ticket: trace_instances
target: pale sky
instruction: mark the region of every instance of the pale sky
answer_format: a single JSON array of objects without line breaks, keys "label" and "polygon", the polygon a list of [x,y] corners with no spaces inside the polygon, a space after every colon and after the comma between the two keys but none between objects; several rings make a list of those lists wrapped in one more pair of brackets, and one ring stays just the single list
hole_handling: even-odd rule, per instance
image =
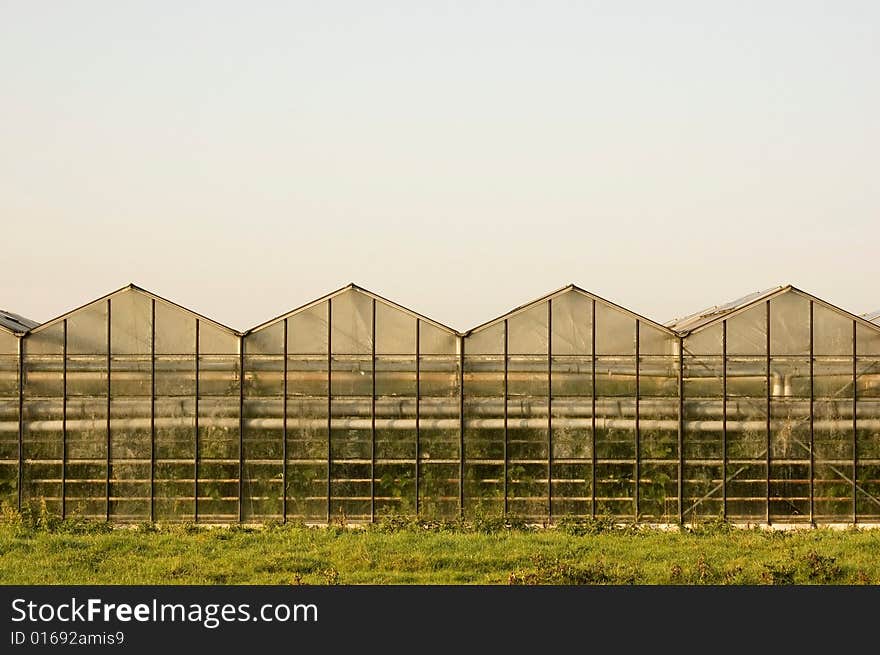
[{"label": "pale sky", "polygon": [[222,2],[0,1],[0,212],[6,271],[0,307],[43,321],[131,282],[243,330],[352,281],[462,331],[571,282],[660,322],[773,285],[790,283],[858,314],[880,307],[880,2],[553,2]]}]

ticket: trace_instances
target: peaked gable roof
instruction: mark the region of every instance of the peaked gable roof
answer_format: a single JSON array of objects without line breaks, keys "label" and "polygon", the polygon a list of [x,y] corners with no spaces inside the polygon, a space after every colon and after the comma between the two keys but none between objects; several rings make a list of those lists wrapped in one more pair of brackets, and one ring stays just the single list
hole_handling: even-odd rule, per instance
[{"label": "peaked gable roof", "polygon": [[349,284],[325,295],[242,332],[246,335],[269,327],[283,320],[313,307],[333,298],[350,291],[356,291],[402,312],[414,318],[432,325],[442,330],[460,337],[460,332],[448,326],[368,290],[353,283]]},{"label": "peaked gable roof", "polygon": [[537,305],[570,292],[575,292],[609,306],[630,316],[634,319],[652,326],[663,332],[677,336],[674,330],[655,321],[588,291],[572,283],[513,309],[506,313],[468,330],[464,336],[486,329],[498,323],[530,309]]},{"label": "peaked gable roof", "polygon": [[30,332],[37,333],[66,319],[80,311],[94,304],[111,299],[124,293],[133,291],[144,295],[152,299],[159,301],[195,317],[231,334],[237,336],[242,335],[239,331],[200,314],[183,306],[144,289],[131,283],[123,287],[80,306],[54,318],[34,328]]},{"label": "peaked gable roof", "polygon": [[759,304],[786,293],[796,293],[808,299],[861,324],[876,329],[880,329],[880,325],[872,323],[864,317],[856,315],[811,294],[789,284],[775,287],[768,290],[753,293],[725,304],[716,306],[667,323],[667,326],[674,330],[683,337],[714,325],[745,311]]}]

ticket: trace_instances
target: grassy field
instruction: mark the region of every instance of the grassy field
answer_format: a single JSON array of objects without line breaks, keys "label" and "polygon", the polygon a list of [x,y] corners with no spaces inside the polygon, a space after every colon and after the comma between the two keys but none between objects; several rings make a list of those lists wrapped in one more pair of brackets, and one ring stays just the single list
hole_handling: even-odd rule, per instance
[{"label": "grassy field", "polygon": [[607,520],[564,522],[554,529],[533,529],[517,523],[494,521],[443,524],[390,520],[366,528],[286,526],[205,528],[186,525],[159,527],[148,524],[114,529],[102,523],[32,519],[8,513],[0,525],[0,584],[587,584],[880,584],[880,530],[837,530],[821,529],[790,531],[736,529],[719,522],[669,531],[616,525]]}]

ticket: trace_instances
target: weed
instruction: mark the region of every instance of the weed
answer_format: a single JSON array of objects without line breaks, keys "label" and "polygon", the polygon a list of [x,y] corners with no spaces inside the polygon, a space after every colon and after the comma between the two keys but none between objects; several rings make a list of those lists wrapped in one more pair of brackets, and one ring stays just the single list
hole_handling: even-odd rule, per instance
[{"label": "weed", "polygon": [[842,570],[840,566],[836,564],[836,558],[828,556],[824,556],[813,550],[806,555],[805,560],[808,578],[812,581],[825,584],[839,581],[842,576]]},{"label": "weed", "polygon": [[763,564],[764,570],[762,574],[762,579],[766,584],[779,585],[793,585],[796,571],[796,566],[790,563],[781,562],[779,563],[767,563]]}]

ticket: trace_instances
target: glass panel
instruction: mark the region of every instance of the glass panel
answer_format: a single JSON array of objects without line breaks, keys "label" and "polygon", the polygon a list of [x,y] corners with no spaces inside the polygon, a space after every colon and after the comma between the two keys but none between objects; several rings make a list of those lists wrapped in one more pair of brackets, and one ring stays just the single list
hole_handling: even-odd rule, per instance
[{"label": "glass panel", "polygon": [[728,468],[727,475],[728,517],[739,520],[763,520],[766,514],[767,399],[766,368],[766,359],[759,357],[729,357],[727,365],[728,382],[727,419]]},{"label": "glass panel", "polygon": [[288,358],[288,391],[290,395],[287,405],[288,467],[288,516],[306,521],[325,521],[327,516],[327,461],[328,451],[327,412],[328,408],[327,393],[327,356],[309,356],[301,355]]},{"label": "glass panel", "polygon": [[243,407],[245,415],[243,440],[243,483],[242,514],[244,520],[280,520],[283,515],[283,505],[282,486],[284,471],[283,448],[283,400],[279,398],[246,398]]},{"label": "glass panel", "polygon": [[[331,392],[333,397],[331,405],[332,416],[331,431],[331,516],[345,520],[370,520],[370,508],[372,433],[372,397],[373,381],[371,357],[367,355],[357,356],[334,356],[332,361]],[[336,306],[334,301],[334,321]]]},{"label": "glass panel", "polygon": [[68,317],[68,354],[92,354],[105,353],[107,349],[107,301],[100,301],[75,312]]},{"label": "glass panel", "polygon": [[[68,400],[67,411],[67,509],[69,515],[97,518],[104,518],[106,514],[106,489],[105,485],[107,449],[107,402],[105,398],[73,398]],[[60,446],[59,434],[55,434],[56,444]]]},{"label": "glass panel", "polygon": [[588,357],[566,356],[553,356],[552,383],[552,394],[554,399],[564,397],[580,397],[589,401],[592,393],[592,359]]},{"label": "glass panel", "polygon": [[7,333],[0,328],[0,354],[18,354],[18,338],[11,334]]},{"label": "glass panel", "polygon": [[331,340],[333,354],[367,354],[372,352],[372,298],[355,290],[348,290],[332,298],[332,329]]},{"label": "glass panel", "polygon": [[458,338],[454,333],[444,330],[422,320],[419,329],[420,349],[420,354],[427,355],[456,354]]},{"label": "glass panel", "polygon": [[[40,499],[45,499],[48,511],[61,515],[62,447],[62,429],[63,407],[61,399],[51,400],[26,400],[23,407],[22,442],[24,465],[22,472],[22,491],[23,503],[36,509]],[[7,488],[9,492],[15,491],[15,487],[10,483]],[[102,483],[99,498],[105,497]],[[17,434],[14,453],[17,460]],[[17,461],[16,468],[9,467],[10,473],[17,470]],[[103,501],[100,506],[100,511],[103,516]],[[103,480],[103,469],[99,479]]]},{"label": "glass panel", "polygon": [[493,354],[502,355],[504,351],[504,324],[503,321],[496,324],[473,333],[469,334],[465,339],[465,345],[464,345],[466,356],[481,354]]},{"label": "glass panel", "polygon": [[785,522],[795,522],[809,520],[809,464],[810,442],[810,406],[809,401],[781,399],[773,399],[771,406],[771,435],[770,508],[771,518]]},{"label": "glass panel", "polygon": [[788,292],[770,300],[770,323],[771,353],[781,355],[809,354],[810,348],[810,332],[809,311],[810,301],[796,292]]},{"label": "glass panel", "polygon": [[592,351],[592,299],[576,291],[569,291],[553,299],[552,306],[552,351],[554,355],[589,355]]},{"label": "glass panel", "polygon": [[685,353],[698,354],[706,354],[711,355],[713,354],[722,355],[722,348],[723,326],[720,322],[716,324],[697,331],[690,334],[683,339],[683,347]]},{"label": "glass panel", "polygon": [[[871,398],[859,398],[857,412],[857,449],[858,457],[857,480],[857,505],[858,521],[865,522],[880,522],[880,392],[876,391]],[[866,362],[862,363],[876,371],[880,370],[880,361],[874,360],[870,366]],[[874,382],[876,388],[880,387],[880,380],[876,376]]]},{"label": "glass panel", "polygon": [[26,336],[23,341],[25,354],[53,354],[62,355],[64,346],[64,329],[63,320],[59,322]]},{"label": "glass panel", "polygon": [[239,337],[223,328],[217,326],[202,319],[199,323],[199,352],[204,355],[221,354],[229,354],[238,353],[239,349]]},{"label": "glass panel", "polygon": [[459,461],[460,451],[458,380],[458,361],[457,357],[423,356],[420,360],[420,442],[419,509],[422,516],[433,518],[451,518],[459,516]]},{"label": "glass panel", "polygon": [[727,354],[732,355],[756,355],[765,354],[767,349],[766,342],[766,303],[760,303],[739,314],[727,319]]},{"label": "glass panel", "polygon": [[[155,400],[155,419],[156,425],[154,487],[155,491],[155,517],[162,520],[193,520],[195,513],[194,491],[195,469],[195,397],[164,398],[160,396]],[[189,381],[190,393],[194,393],[194,357],[189,362],[189,372],[181,377]],[[170,384],[176,390],[180,390],[182,385]],[[160,388],[157,382],[157,393]]]},{"label": "glass panel", "polygon": [[678,358],[667,356],[649,356],[639,357],[639,395],[643,397],[659,396],[678,397]]},{"label": "glass panel", "polygon": [[508,353],[513,354],[546,354],[548,350],[548,306],[545,302],[512,316],[508,320]]},{"label": "glass panel", "polygon": [[682,362],[684,379],[683,380],[684,394],[685,398],[701,397],[718,398],[722,396],[724,384],[723,375],[723,357],[707,355],[703,356],[685,355]]},{"label": "glass panel", "polygon": [[296,313],[288,317],[288,354],[327,354],[328,334],[327,321],[328,303],[326,301]]},{"label": "glass panel", "polygon": [[110,415],[110,453],[111,457],[110,476],[110,512],[111,520],[118,521],[150,520],[150,508],[151,400],[147,398],[113,398],[111,402]]},{"label": "glass panel", "polygon": [[600,397],[605,396],[622,396],[635,397],[637,393],[636,374],[636,366],[635,357],[596,357],[596,395]]},{"label": "glass panel", "polygon": [[[62,397],[64,392],[63,376],[64,358],[59,355],[26,355],[24,370],[24,397]],[[19,360],[15,358],[16,365]]]},{"label": "glass panel", "polygon": [[152,317],[151,300],[148,296],[133,290],[129,290],[115,296],[110,300],[111,316],[111,352],[118,354],[135,354],[150,355],[152,348]]},{"label": "glass panel", "polygon": [[642,355],[673,355],[677,354],[678,342],[678,338],[647,323],[639,321],[639,353]]},{"label": "glass panel", "polygon": [[[814,476],[814,508],[816,519],[838,522],[852,515],[852,464],[854,455],[853,446],[853,405],[852,398],[835,400],[819,400],[814,403],[814,451],[815,455]],[[850,383],[848,395],[852,396],[852,387]]]},{"label": "glass panel", "polygon": [[270,354],[283,354],[284,350],[284,319],[274,324],[250,333],[245,336],[245,353],[249,355]]},{"label": "glass panel", "polygon": [[[502,514],[504,506],[504,446],[505,442],[504,425],[504,358],[496,356],[475,356],[466,358],[464,383],[465,411],[464,454],[465,459],[464,500],[464,509],[467,516],[471,517]],[[503,322],[476,334],[493,333],[503,335]]]},{"label": "glass panel", "polygon": [[858,323],[856,336],[857,342],[857,354],[860,356],[880,356],[880,326],[876,329]]},{"label": "glass panel", "polygon": [[813,307],[814,355],[830,355],[851,356],[853,352],[853,320],[846,317],[835,311],[826,308],[820,304],[814,302]]},{"label": "glass panel", "polygon": [[631,316],[621,311],[615,309],[597,300],[594,327],[596,331],[596,352],[600,355],[618,355],[635,354],[636,320]]},{"label": "glass panel", "polygon": [[199,520],[207,522],[234,522],[238,520],[239,484],[239,398],[237,394],[229,397],[202,397],[199,403],[199,425],[198,504]]},{"label": "glass panel", "polygon": [[376,353],[381,354],[415,354],[415,345],[416,319],[408,314],[381,302],[376,302]]},{"label": "glass panel", "polygon": [[186,354],[195,352],[196,317],[162,301],[157,300],[155,307],[156,330],[155,337],[156,341],[155,348],[157,354]]}]

